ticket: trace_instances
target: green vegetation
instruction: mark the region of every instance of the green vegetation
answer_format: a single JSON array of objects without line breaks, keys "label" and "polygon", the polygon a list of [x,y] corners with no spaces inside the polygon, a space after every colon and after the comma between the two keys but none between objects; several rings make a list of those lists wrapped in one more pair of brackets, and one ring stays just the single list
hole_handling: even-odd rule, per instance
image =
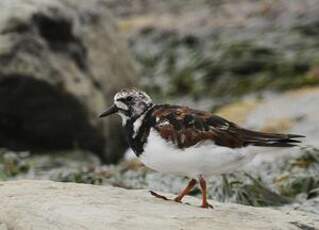
[{"label": "green vegetation", "polygon": [[319,150],[310,148],[304,150],[304,154],[300,157],[294,160],[292,160],[285,166],[285,170],[283,175],[279,177],[281,179],[277,183],[277,185],[281,194],[294,198],[300,194],[305,194],[307,198],[311,198],[319,195]]},{"label": "green vegetation", "polygon": [[278,194],[270,189],[264,184],[262,182],[260,178],[258,179],[253,178],[250,174],[245,174],[243,177],[239,178],[233,175],[229,176],[223,176],[223,184],[222,188],[224,195],[224,200],[232,200],[236,202],[241,204],[255,206],[259,207],[260,206],[280,206],[291,202],[291,200],[282,195]]},{"label": "green vegetation", "polygon": [[20,155],[14,152],[8,151],[1,149],[0,152],[0,180],[4,180],[10,177],[12,177],[28,172],[30,166],[23,158],[28,154],[26,153],[21,153]]},{"label": "green vegetation", "polygon": [[231,39],[222,34],[218,36],[208,35],[204,38],[193,35],[180,35],[176,32],[158,31],[154,29],[139,35],[139,40],[133,41],[131,47],[140,65],[143,78],[142,83],[147,90],[161,97],[191,96],[194,100],[203,97],[210,97],[221,98],[225,97],[232,98],[250,93],[266,90],[280,91],[305,86],[311,86],[319,83],[319,78],[318,74],[312,74],[312,70],[318,67],[319,54],[310,50],[316,48],[315,37],[310,39],[301,37],[295,41],[293,36],[305,36],[292,33],[282,40],[282,44],[278,45],[263,41],[262,35],[256,34],[249,39]]},{"label": "green vegetation", "polygon": [[93,172],[95,171],[90,171],[86,169],[77,169],[79,170],[71,171],[66,171],[60,172],[56,175],[50,178],[52,180],[60,182],[72,182],[77,183],[94,184],[98,185],[103,184],[103,177],[102,177]]}]

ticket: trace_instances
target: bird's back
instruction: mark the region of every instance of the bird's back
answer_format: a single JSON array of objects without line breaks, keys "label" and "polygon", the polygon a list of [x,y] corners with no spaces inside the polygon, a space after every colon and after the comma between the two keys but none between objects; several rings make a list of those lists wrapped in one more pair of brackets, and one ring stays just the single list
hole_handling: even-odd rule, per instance
[{"label": "bird's back", "polygon": [[217,145],[232,148],[238,148],[245,147],[249,145],[269,147],[291,147],[301,142],[295,138],[304,137],[300,135],[288,134],[266,133],[249,130],[241,127],[232,122],[211,113],[192,109],[188,107],[177,106],[173,105],[158,105],[154,107],[151,115],[153,120],[152,126],[160,135],[164,139],[168,142],[174,143],[179,148],[187,148],[205,142],[210,141]]}]

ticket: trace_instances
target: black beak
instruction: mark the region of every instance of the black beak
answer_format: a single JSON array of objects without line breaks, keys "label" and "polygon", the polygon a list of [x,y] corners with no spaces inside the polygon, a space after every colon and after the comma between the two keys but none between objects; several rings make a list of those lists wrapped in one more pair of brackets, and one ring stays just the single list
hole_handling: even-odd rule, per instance
[{"label": "black beak", "polygon": [[106,111],[99,115],[100,119],[102,117],[108,116],[117,112],[118,112],[118,108],[114,105],[113,105],[109,107]]}]

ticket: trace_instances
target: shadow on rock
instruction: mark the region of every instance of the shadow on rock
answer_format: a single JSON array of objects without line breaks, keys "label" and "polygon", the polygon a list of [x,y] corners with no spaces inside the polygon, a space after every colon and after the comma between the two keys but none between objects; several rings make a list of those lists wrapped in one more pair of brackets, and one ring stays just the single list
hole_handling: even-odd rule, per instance
[{"label": "shadow on rock", "polygon": [[104,137],[89,122],[87,112],[78,100],[68,93],[53,87],[45,81],[37,80],[27,76],[17,75],[10,75],[6,76],[1,76],[0,87],[0,146],[17,150],[26,149],[61,149],[78,147],[90,150],[97,153],[102,153],[105,145]]}]

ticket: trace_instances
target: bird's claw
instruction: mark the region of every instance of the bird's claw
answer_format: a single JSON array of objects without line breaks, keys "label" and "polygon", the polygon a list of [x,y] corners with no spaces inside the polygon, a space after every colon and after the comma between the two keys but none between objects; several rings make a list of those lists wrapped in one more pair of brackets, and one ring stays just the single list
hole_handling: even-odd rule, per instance
[{"label": "bird's claw", "polygon": [[208,203],[204,203],[206,204],[202,204],[201,207],[201,208],[205,208],[208,209],[209,208],[214,209],[213,205],[212,205]]},{"label": "bird's claw", "polygon": [[165,200],[170,200],[168,198],[153,191],[149,191],[151,195],[157,198]]},{"label": "bird's claw", "polygon": [[157,198],[162,199],[168,201],[174,201],[178,203],[182,203],[181,199],[179,197],[173,198],[175,199],[170,199],[153,191],[148,191],[152,194],[151,195]]},{"label": "bird's claw", "polygon": [[177,197],[173,200],[178,203],[182,203],[181,199],[178,197]]}]

